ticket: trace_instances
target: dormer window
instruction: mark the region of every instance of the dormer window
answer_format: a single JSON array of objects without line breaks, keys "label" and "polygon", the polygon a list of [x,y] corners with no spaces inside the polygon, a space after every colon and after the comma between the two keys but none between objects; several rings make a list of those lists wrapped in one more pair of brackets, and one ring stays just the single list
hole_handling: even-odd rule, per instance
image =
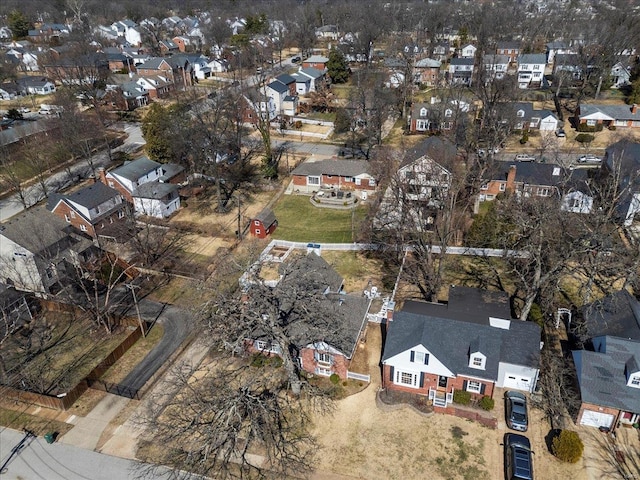
[{"label": "dormer window", "polygon": [[472,352],[469,357],[469,367],[476,369],[484,370],[486,366],[486,356],[479,352]]},{"label": "dormer window", "polygon": [[640,375],[632,375],[629,382],[629,386],[635,387],[636,388],[640,388]]},{"label": "dormer window", "polygon": [[427,116],[427,109],[425,108],[421,108],[420,111],[420,116],[423,117]]},{"label": "dormer window", "polygon": [[519,117],[524,117],[524,110],[518,110],[517,115]]},{"label": "dormer window", "polygon": [[452,111],[451,109],[446,109],[445,112],[445,117],[451,117],[453,112]]},{"label": "dormer window", "polygon": [[429,364],[429,356],[431,356],[427,353],[412,350],[410,353],[410,361],[416,363],[427,365]]}]

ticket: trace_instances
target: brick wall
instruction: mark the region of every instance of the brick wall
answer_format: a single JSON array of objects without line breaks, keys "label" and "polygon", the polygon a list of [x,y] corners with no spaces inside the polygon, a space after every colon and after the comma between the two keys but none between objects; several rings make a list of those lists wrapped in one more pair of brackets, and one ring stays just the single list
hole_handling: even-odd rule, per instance
[{"label": "brick wall", "polygon": [[96,239],[96,233],[93,225],[82,217],[72,208],[64,202],[59,202],[52,212],[61,219],[65,220],[77,229],[82,231]]},{"label": "brick wall", "polygon": [[349,360],[345,357],[341,355],[333,355],[333,364],[330,366],[316,361],[314,356],[315,350],[305,348],[300,351],[300,356],[302,360],[303,369],[310,373],[315,373],[317,367],[330,368],[332,372],[337,374],[341,378],[346,380],[349,364]]}]

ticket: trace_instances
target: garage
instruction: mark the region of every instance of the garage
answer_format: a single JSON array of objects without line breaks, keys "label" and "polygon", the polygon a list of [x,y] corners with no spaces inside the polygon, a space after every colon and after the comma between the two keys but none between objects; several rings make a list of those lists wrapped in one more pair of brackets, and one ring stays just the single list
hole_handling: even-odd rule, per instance
[{"label": "garage", "polygon": [[505,375],[504,384],[503,383],[504,388],[508,388],[531,392],[532,378],[507,372]]},{"label": "garage", "polygon": [[582,416],[580,423],[582,425],[594,427],[602,427],[611,428],[614,421],[614,415],[596,411],[588,410],[584,410]]}]

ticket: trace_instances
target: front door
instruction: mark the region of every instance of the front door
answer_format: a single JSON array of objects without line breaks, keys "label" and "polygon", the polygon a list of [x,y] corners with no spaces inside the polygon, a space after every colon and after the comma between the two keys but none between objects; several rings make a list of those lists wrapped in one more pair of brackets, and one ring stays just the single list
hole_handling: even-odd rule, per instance
[{"label": "front door", "polygon": [[444,376],[439,376],[438,383],[438,388],[441,388],[446,389],[447,387],[448,377]]}]

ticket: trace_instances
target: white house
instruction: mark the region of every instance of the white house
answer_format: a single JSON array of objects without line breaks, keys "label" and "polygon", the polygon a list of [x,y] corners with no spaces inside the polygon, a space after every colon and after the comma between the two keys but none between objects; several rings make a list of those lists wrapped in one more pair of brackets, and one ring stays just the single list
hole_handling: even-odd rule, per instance
[{"label": "white house", "polygon": [[523,54],[518,57],[518,85],[520,89],[533,88],[538,88],[542,85],[546,63],[546,58],[545,54]]},{"label": "white house", "polygon": [[477,52],[477,47],[471,44],[468,44],[461,48],[460,53],[461,51],[460,56],[463,58],[475,58],[476,50]]},{"label": "white house", "polygon": [[178,192],[178,186],[170,183],[148,182],[137,187],[132,195],[135,213],[160,218],[167,218],[180,208],[180,198]]},{"label": "white house", "polygon": [[586,214],[591,213],[593,206],[593,197],[586,194],[580,191],[573,191],[563,195],[561,206],[561,210],[574,213],[584,213]]},{"label": "white house", "polygon": [[617,62],[611,69],[612,88],[618,88],[626,86],[630,83],[631,74],[630,67],[626,66],[621,62]]},{"label": "white house", "polygon": [[499,80],[503,78],[507,73],[510,61],[510,57],[508,55],[488,54],[483,56],[483,61],[485,76],[485,82],[489,82],[495,79]]}]

